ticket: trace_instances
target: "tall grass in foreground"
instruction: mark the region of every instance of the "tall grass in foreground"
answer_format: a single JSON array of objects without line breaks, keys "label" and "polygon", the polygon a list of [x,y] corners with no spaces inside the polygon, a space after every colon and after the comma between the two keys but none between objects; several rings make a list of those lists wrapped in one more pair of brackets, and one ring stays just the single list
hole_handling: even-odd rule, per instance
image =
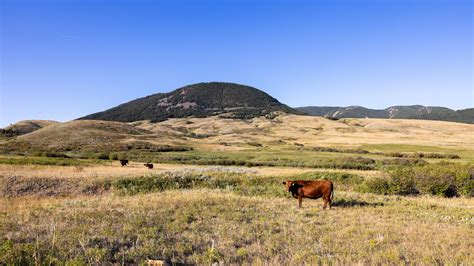
[{"label": "tall grass in foreground", "polygon": [[[471,207],[474,203],[472,198],[447,199],[439,197],[415,197],[387,196],[356,192],[370,180],[362,176],[345,172],[315,172],[286,176],[258,176],[253,168],[237,167],[209,167],[172,171],[158,174],[151,172],[142,176],[115,176],[111,178],[100,177],[87,179],[60,177],[54,175],[34,178],[12,176],[0,178],[0,264],[12,265],[45,264],[138,264],[150,259],[166,259],[176,263],[211,264],[217,262],[228,264],[256,263],[265,264],[349,264],[354,263],[377,264],[465,264],[474,260],[471,248],[474,244],[471,235],[474,213]],[[322,200],[304,200],[303,209],[296,209],[297,201],[284,191],[281,181],[291,179],[324,179],[333,180],[336,188],[332,211],[321,211]],[[440,163],[412,168],[389,169],[392,174],[411,170],[419,174],[429,174],[426,178],[437,173],[450,173],[462,178],[470,165]],[[391,182],[395,176],[389,176],[387,180]]]},{"label": "tall grass in foreground", "polygon": [[392,197],[338,191],[332,211],[321,211],[321,201],[306,200],[303,209],[297,209],[295,199],[263,196],[246,196],[220,190],[198,189],[182,189],[128,196],[118,196],[106,195],[95,197],[0,200],[0,263],[7,264],[138,264],[150,259],[167,259],[175,263],[187,263],[210,264],[217,262],[228,264],[255,263],[278,264],[328,264],[332,263],[341,264],[361,263],[372,264],[465,264],[474,260],[471,248],[474,244],[471,234],[472,218],[474,214],[470,208],[462,207],[473,203],[464,199],[450,203],[436,199]]}]

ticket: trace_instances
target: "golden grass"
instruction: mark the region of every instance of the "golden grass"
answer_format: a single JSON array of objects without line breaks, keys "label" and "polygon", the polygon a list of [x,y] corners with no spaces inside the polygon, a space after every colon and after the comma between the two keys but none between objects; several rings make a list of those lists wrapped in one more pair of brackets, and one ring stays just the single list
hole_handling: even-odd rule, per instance
[{"label": "golden grass", "polygon": [[[438,264],[468,264],[474,260],[472,249],[474,242],[472,235],[474,199],[462,199],[450,200],[427,197],[414,198],[379,196],[339,191],[335,194],[339,202],[331,211],[321,211],[321,201],[304,200],[304,209],[296,209],[296,200],[288,198],[247,197],[216,190],[183,190],[124,197],[112,196],[38,199],[20,198],[14,200],[0,199],[1,226],[0,231],[8,239],[36,238],[37,245],[55,246],[47,251],[50,256],[99,263],[115,258],[130,262],[151,259],[168,258],[175,262],[199,263],[204,264],[220,261],[226,263],[241,263],[245,262],[278,264],[325,263]],[[118,247],[113,255],[109,252]]]},{"label": "golden grass", "polygon": [[84,147],[98,144],[109,143],[122,144],[137,141],[146,141],[158,145],[185,146],[203,150],[224,151],[239,151],[255,148],[255,144],[263,145],[263,149],[283,149],[294,146],[295,142],[309,146],[356,147],[387,144],[398,145],[409,145],[421,147],[432,147],[432,151],[448,152],[455,153],[459,151],[465,154],[474,153],[474,125],[449,122],[421,120],[386,119],[343,119],[334,121],[319,117],[303,116],[282,114],[271,120],[262,117],[246,120],[225,119],[216,117],[171,119],[158,123],[151,123],[147,121],[142,121],[127,123],[82,120],[52,125],[27,135],[20,137],[19,140],[32,143],[34,147],[52,148],[63,147]]},{"label": "golden grass", "polygon": [[[265,149],[277,149],[293,147],[296,142],[307,146],[356,147],[385,144],[402,145],[409,145],[421,147],[431,147],[431,151],[454,153],[461,151],[465,155],[474,152],[474,125],[439,121],[391,119],[342,119],[337,122],[320,117],[303,116],[284,114],[272,120],[261,117],[252,119],[248,121],[239,120],[223,119],[217,117],[199,118],[171,119],[160,123],[154,124],[144,121],[133,123],[139,127],[154,132],[162,136],[177,136],[174,142],[204,150],[225,151],[238,151],[253,148],[249,143],[261,143]],[[189,137],[190,133],[204,135],[208,137],[196,139]],[[422,148],[414,151],[423,151],[427,149]]]}]

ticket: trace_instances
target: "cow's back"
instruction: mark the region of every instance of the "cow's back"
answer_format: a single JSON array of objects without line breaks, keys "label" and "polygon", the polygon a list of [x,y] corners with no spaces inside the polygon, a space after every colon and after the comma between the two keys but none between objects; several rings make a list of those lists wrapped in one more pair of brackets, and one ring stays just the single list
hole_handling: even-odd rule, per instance
[{"label": "cow's back", "polygon": [[302,190],[304,197],[312,198],[316,199],[321,197],[325,198],[329,198],[333,190],[333,184],[331,181],[327,180],[320,180],[316,181],[298,181],[298,184],[302,186],[300,189]]}]

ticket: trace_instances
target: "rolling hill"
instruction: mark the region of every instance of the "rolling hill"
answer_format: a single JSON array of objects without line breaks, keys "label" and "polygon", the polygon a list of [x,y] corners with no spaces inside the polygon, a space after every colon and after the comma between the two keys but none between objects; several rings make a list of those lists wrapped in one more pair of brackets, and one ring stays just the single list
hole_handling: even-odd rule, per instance
[{"label": "rolling hill", "polygon": [[16,137],[7,142],[2,148],[8,150],[13,150],[24,149],[46,151],[71,151],[69,150],[78,151],[93,151],[112,150],[118,146],[123,146],[127,143],[133,143],[139,137],[151,132],[133,126],[125,123],[102,121],[69,121],[71,122],[58,123],[37,130],[33,132]]},{"label": "rolling hill", "polygon": [[16,123],[2,129],[0,129],[0,135],[2,135],[6,137],[11,137],[23,135],[37,130],[45,127],[59,123],[60,122],[49,120],[23,120],[25,121],[20,121]]},{"label": "rolling hill", "polygon": [[456,122],[469,123],[474,123],[474,108],[465,109],[456,111],[445,107],[439,107],[415,105],[411,106],[394,106],[383,109],[371,109],[359,106],[339,107],[321,107],[313,106],[294,108],[306,114],[317,116],[323,116],[333,118],[378,118],[401,119],[412,119],[435,120]]},{"label": "rolling hill", "polygon": [[145,120],[149,120],[153,122],[163,121],[169,118],[196,117],[206,117],[226,113],[225,117],[232,118],[251,118],[267,114],[274,111],[282,111],[290,113],[297,113],[293,109],[281,103],[277,100],[264,92],[255,88],[234,83],[214,82],[209,83],[201,83],[190,85],[180,88],[168,93],[159,93],[134,100],[104,111],[85,116],[78,119],[95,120],[101,120],[127,122]]},{"label": "rolling hill", "polygon": [[235,152],[258,149],[281,150],[293,150],[301,146],[310,147],[318,146],[352,148],[385,146],[389,143],[401,147],[407,145],[428,147],[437,146],[435,150],[419,150],[423,151],[440,151],[463,150],[470,151],[474,150],[472,135],[474,125],[439,121],[410,120],[400,119],[366,119],[350,118],[333,121],[322,117],[306,116],[281,113],[275,116],[246,119],[228,119],[217,116],[202,118],[189,117],[185,118],[174,118],[154,124],[149,121],[123,122],[88,120],[78,120],[52,125],[18,137],[0,140],[0,153],[35,151],[84,152],[100,152],[139,151],[152,152],[190,150]]}]

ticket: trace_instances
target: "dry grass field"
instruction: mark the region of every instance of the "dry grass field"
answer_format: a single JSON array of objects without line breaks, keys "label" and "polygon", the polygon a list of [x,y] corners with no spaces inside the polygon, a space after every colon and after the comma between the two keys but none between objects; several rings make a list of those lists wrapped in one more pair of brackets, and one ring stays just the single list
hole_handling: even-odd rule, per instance
[{"label": "dry grass field", "polygon": [[428,197],[412,198],[408,197],[384,196],[338,191],[334,207],[326,212],[321,210],[319,201],[304,200],[304,208],[297,209],[295,200],[283,197],[244,196],[223,190],[188,189],[126,196],[108,195],[68,197],[25,197],[13,199],[2,198],[0,208],[2,220],[0,229],[3,236],[9,240],[4,242],[2,248],[3,259],[6,263],[26,261],[31,262],[55,263],[67,261],[78,263],[135,263],[153,259],[168,259],[176,263],[193,263],[206,264],[216,262],[239,264],[244,262],[277,264],[326,263],[439,264],[467,264],[473,261],[472,249],[474,245],[472,231],[474,211],[472,199],[444,199]]},{"label": "dry grass field", "polygon": [[[474,125],[448,122],[420,120],[380,119],[343,119],[334,121],[318,117],[281,114],[270,119],[263,117],[246,120],[228,119],[216,117],[171,119],[158,123],[151,123],[147,121],[128,123],[80,120],[51,125],[17,138],[15,144],[26,144],[44,149],[76,149],[111,148],[106,145],[115,146],[137,142],[147,142],[155,145],[188,146],[198,150],[227,151],[238,151],[252,149],[259,147],[272,150],[278,150],[292,148],[299,144],[311,147],[318,146],[349,148],[365,148],[375,151],[410,151],[458,153],[469,159],[474,161]],[[1,140],[0,145],[5,145],[6,140]]]},{"label": "dry grass field", "polygon": [[[10,265],[39,264],[79,265],[88,264],[144,264],[148,261],[165,260],[174,263],[205,264],[354,264],[471,264],[474,260],[474,200],[473,195],[474,125],[444,122],[411,120],[351,119],[333,121],[322,118],[290,115],[281,115],[273,118],[256,118],[248,121],[217,118],[201,118],[173,119],[154,124],[147,122],[123,123],[79,121],[51,125],[11,140],[1,140],[0,145],[59,148],[81,146],[85,150],[63,149],[65,158],[29,154],[29,150],[0,155],[0,264]],[[303,208],[297,209],[297,200],[286,193],[281,182],[290,179],[315,179],[326,178],[334,181],[336,190],[332,209],[323,211],[321,200],[303,199]],[[187,146],[193,150],[163,152],[146,150],[116,151],[119,156],[129,156],[130,164],[122,168],[117,160],[85,158],[83,152],[89,152],[99,142],[106,143],[105,148],[118,147],[128,143],[147,142],[157,146]],[[457,197],[449,198],[438,195],[444,184],[455,184],[460,189]],[[407,190],[396,185],[417,186],[419,194],[401,195]],[[460,159],[428,157],[430,153],[459,155]],[[148,161],[155,162],[154,170],[146,169],[142,164]],[[391,153],[406,153],[410,158],[397,158]],[[414,153],[426,153],[423,158],[413,157]],[[113,149],[106,154],[113,157]]]}]

